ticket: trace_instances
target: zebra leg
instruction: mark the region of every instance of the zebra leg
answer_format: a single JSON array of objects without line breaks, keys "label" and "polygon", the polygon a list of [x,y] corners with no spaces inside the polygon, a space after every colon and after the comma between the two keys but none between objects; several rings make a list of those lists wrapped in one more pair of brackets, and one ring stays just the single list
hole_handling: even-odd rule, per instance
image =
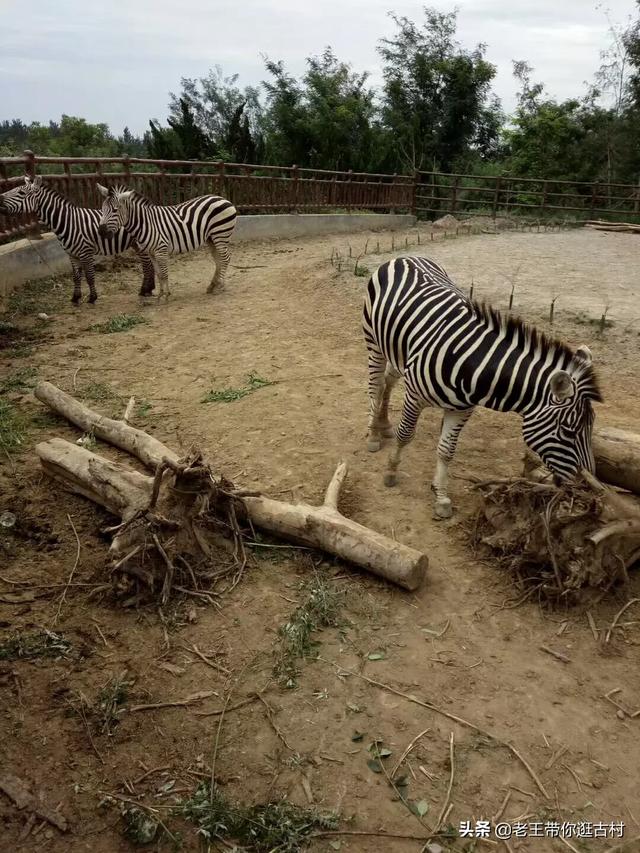
[{"label": "zebra leg", "polygon": [[74,287],[73,289],[72,304],[77,305],[81,300],[81,291],[82,265],[78,259],[70,256],[70,260],[72,268],[72,274]]},{"label": "zebra leg", "polygon": [[454,456],[460,432],[474,411],[474,407],[461,411],[445,410],[442,421],[440,439],[438,444],[436,472],[432,484],[432,490],[435,494],[435,517],[440,518],[448,518],[452,516],[452,505],[448,493],[448,466]]},{"label": "zebra leg", "polygon": [[369,350],[368,362],[369,382],[368,380],[369,411],[367,448],[371,453],[380,450],[382,435],[380,424],[380,415],[385,389],[385,372],[387,360],[379,351]]},{"label": "zebra leg", "polygon": [[213,257],[215,265],[215,273],[207,289],[207,293],[211,293],[216,288],[220,290],[224,289],[225,274],[230,261],[230,252],[226,243],[220,241],[216,242],[215,239],[209,239],[208,245]]},{"label": "zebra leg", "polygon": [[161,252],[156,252],[154,256],[159,278],[159,291],[158,298],[160,299],[164,296],[167,301],[170,295],[168,280],[168,254]]},{"label": "zebra leg", "polygon": [[89,296],[88,301],[91,305],[96,302],[98,297],[95,285],[95,276],[94,257],[83,260],[83,268],[86,280],[89,287]]},{"label": "zebra leg", "polygon": [[387,364],[384,379],[384,386],[378,416],[378,425],[379,431],[382,437],[389,438],[393,436],[393,427],[389,417],[388,407],[392,391],[397,382],[400,378],[401,374],[392,367],[391,364]]},{"label": "zebra leg", "polygon": [[139,292],[139,296],[143,297],[152,295],[153,291],[155,288],[155,270],[151,257],[147,252],[138,250],[138,255],[142,264],[143,274],[143,280],[141,288]]},{"label": "zebra leg", "polygon": [[414,439],[417,423],[423,406],[413,394],[406,390],[403,405],[401,420],[395,432],[395,445],[389,456],[387,464],[387,470],[384,476],[384,484],[389,487],[397,484],[397,473],[402,451]]}]

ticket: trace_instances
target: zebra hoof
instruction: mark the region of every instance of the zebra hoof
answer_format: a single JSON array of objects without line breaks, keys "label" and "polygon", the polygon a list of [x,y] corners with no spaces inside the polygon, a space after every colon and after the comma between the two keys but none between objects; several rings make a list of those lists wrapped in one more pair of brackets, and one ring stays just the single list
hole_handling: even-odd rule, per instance
[{"label": "zebra hoof", "polygon": [[392,438],[394,435],[394,427],[390,424],[387,426],[380,428],[381,434],[384,438]]},{"label": "zebra hoof", "polygon": [[77,298],[75,297],[72,298],[71,303],[73,305],[77,307],[80,303],[81,301],[81,297],[78,296]]},{"label": "zebra hoof", "polygon": [[90,304],[95,304],[98,298],[96,294],[95,296],[90,296],[87,301],[89,305]]},{"label": "zebra hoof", "polygon": [[370,439],[367,443],[367,450],[370,452],[378,452],[381,448],[381,440]]},{"label": "zebra hoof", "polygon": [[388,487],[394,487],[397,483],[397,477],[396,473],[388,472],[384,476],[384,485]]},{"label": "zebra hoof", "polygon": [[447,497],[445,498],[437,498],[434,507],[434,517],[438,519],[446,519],[451,518],[453,514],[451,499]]}]

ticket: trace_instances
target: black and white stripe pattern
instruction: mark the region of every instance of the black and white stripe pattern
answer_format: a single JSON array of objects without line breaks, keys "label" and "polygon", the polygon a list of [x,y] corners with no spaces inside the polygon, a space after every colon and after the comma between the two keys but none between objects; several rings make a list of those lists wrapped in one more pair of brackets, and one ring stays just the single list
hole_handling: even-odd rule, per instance
[{"label": "black and white stripe pattern", "polygon": [[591,437],[594,415],[591,403],[601,399],[588,348],[582,346],[574,353],[559,341],[552,340],[517,319],[502,317],[496,310],[470,301],[437,263],[423,258],[403,256],[381,266],[369,281],[363,315],[363,327],[369,355],[369,450],[379,450],[382,438],[394,435],[388,416],[389,395],[398,378],[404,378],[405,394],[401,420],[395,432],[396,441],[385,478],[386,485],[394,485],[401,449],[412,440],[421,411],[427,405],[444,409],[434,486],[437,516],[451,516],[451,504],[447,492],[448,465],[454,455],[459,434],[476,406],[519,413],[523,419],[523,436],[528,446],[539,455],[552,472],[566,480],[583,468],[594,471]]},{"label": "black and white stripe pattern", "polygon": [[101,234],[114,234],[121,226],[149,253],[156,263],[160,285],[160,295],[168,296],[168,255],[193,251],[206,243],[211,251],[216,266],[215,273],[206,292],[210,292],[216,287],[222,289],[230,255],[228,244],[237,220],[237,212],[232,203],[225,199],[214,195],[201,196],[179,204],[168,206],[157,205],[135,191],[120,187],[97,187],[105,198],[102,209],[100,224]]},{"label": "black and white stripe pattern", "polygon": [[107,237],[99,233],[100,212],[93,209],[77,207],[57,192],[43,184],[39,175],[33,179],[25,175],[24,184],[0,195],[0,212],[10,214],[33,213],[51,229],[70,258],[72,267],[74,287],[72,302],[77,305],[81,298],[81,281],[83,272],[89,287],[89,302],[94,303],[98,297],[95,287],[95,259],[96,255],[111,256],[120,254],[132,248],[137,250],[143,266],[143,280],[140,295],[149,295],[154,289],[154,267],[147,252],[138,250],[132,237],[122,229]]}]

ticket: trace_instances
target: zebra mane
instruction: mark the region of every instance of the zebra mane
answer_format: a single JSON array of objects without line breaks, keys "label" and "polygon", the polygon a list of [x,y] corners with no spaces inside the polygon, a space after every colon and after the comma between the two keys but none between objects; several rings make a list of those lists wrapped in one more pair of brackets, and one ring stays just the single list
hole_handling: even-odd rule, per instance
[{"label": "zebra mane", "polygon": [[483,302],[472,300],[470,303],[472,310],[478,319],[488,327],[497,332],[503,332],[507,338],[517,337],[533,351],[539,347],[543,358],[550,353],[554,353],[563,369],[568,370],[578,385],[583,396],[596,402],[603,401],[596,372],[592,364],[582,360],[562,341],[548,335],[527,323],[521,318],[503,314],[494,307]]},{"label": "zebra mane", "polygon": [[135,189],[122,185],[114,185],[109,189],[112,191],[113,197],[118,198],[122,193],[131,192],[134,194],[130,197],[136,200],[137,203],[146,206],[152,205],[152,202],[145,196],[139,193]]}]

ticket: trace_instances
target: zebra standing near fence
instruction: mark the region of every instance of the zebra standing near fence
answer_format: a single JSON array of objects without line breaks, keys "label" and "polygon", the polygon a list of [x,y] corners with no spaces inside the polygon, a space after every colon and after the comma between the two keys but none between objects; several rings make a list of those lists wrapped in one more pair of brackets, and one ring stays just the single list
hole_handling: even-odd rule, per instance
[{"label": "zebra standing near fence", "polygon": [[394,434],[388,415],[389,398],[394,383],[402,376],[406,387],[401,420],[395,432],[395,444],[388,462],[385,484],[394,486],[402,449],[413,439],[421,411],[426,405],[444,408],[433,487],[437,517],[450,517],[452,512],[448,489],[448,465],[453,458],[460,432],[476,406],[519,413],[523,419],[523,434],[526,444],[539,455],[550,470],[564,480],[573,476],[582,468],[595,470],[591,439],[594,416],[591,402],[602,400],[588,347],[581,346],[575,353],[559,341],[552,340],[520,320],[502,317],[496,310],[469,300],[451,281],[445,271],[434,261],[410,256],[384,263],[369,280],[363,315],[363,327],[369,355],[369,391],[370,405],[368,449],[375,452],[381,445],[381,439]]},{"label": "zebra standing near fence", "polygon": [[43,184],[40,175],[32,179],[25,175],[23,184],[0,195],[0,213],[12,215],[27,213],[34,213],[52,230],[70,259],[74,286],[72,304],[78,304],[81,299],[81,283],[83,272],[89,287],[89,303],[95,303],[97,296],[95,285],[95,255],[112,256],[121,254],[131,247],[138,252],[143,268],[143,279],[140,296],[150,295],[155,287],[154,267],[150,257],[145,251],[138,249],[132,237],[122,229],[106,237],[99,232],[100,211],[94,209],[78,207],[54,190]]},{"label": "zebra standing near fence", "polygon": [[232,203],[225,199],[214,195],[201,196],[176,205],[166,206],[157,205],[138,193],[120,186],[105,187],[98,184],[98,188],[104,198],[100,223],[101,234],[113,234],[121,226],[149,253],[156,263],[160,285],[160,296],[169,297],[168,278],[168,258],[170,254],[190,252],[206,243],[211,251],[216,266],[214,275],[207,289],[208,294],[216,288],[223,289],[225,275],[230,259],[228,244],[237,220],[237,212]]}]

